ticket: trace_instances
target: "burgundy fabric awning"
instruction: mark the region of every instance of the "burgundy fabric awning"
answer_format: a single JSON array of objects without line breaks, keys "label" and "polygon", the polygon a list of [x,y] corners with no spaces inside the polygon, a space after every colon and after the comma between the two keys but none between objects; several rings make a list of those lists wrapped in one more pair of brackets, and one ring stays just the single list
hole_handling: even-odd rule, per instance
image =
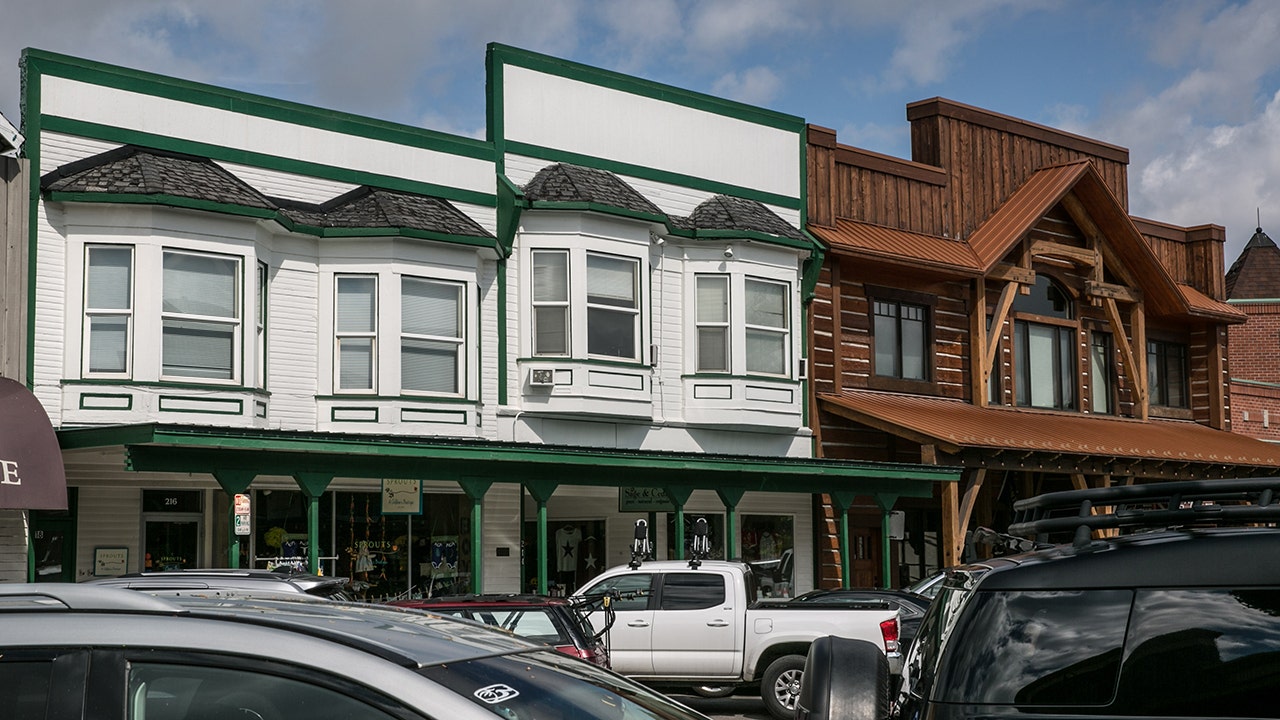
[{"label": "burgundy fabric awning", "polygon": [[0,509],[67,509],[66,477],[60,447],[54,430],[45,411],[33,394],[23,385],[13,380],[0,377]]}]

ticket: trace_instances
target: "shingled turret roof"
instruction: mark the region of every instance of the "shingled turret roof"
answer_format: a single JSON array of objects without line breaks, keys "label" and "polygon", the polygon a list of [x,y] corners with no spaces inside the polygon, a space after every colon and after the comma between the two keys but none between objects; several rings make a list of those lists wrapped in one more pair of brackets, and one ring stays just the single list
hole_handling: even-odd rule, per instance
[{"label": "shingled turret roof", "polygon": [[693,226],[700,230],[727,230],[750,231],[799,240],[805,239],[801,232],[759,202],[725,195],[717,195],[698,205],[690,217]]},{"label": "shingled turret roof", "polygon": [[44,191],[70,193],[97,193],[123,195],[160,195],[256,208],[275,209],[275,205],[259,192],[209,159],[184,154],[126,145],[116,149],[65,165],[42,177],[41,186]]},{"label": "shingled turret roof", "polygon": [[1225,288],[1228,300],[1267,299],[1280,298],[1280,248],[1259,226],[1225,276]]},{"label": "shingled turret roof", "polygon": [[314,205],[278,200],[284,215],[297,223],[322,228],[401,228],[455,235],[491,238],[492,234],[443,198],[363,186],[320,205]]},{"label": "shingled turret roof", "polygon": [[534,201],[567,202],[586,202],[651,215],[661,216],[665,214],[651,202],[616,175],[608,171],[564,163],[557,163],[543,168],[524,186],[523,192],[527,200]]}]

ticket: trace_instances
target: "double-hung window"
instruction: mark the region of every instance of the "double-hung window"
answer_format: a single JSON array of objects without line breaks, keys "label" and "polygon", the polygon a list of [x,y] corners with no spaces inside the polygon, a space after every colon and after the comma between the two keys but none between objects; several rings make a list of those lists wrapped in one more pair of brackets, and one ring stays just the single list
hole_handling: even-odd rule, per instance
[{"label": "double-hung window", "polygon": [[1090,406],[1092,412],[1106,414],[1114,413],[1114,355],[1112,333],[1093,331],[1090,337]]},{"label": "double-hung window", "polygon": [[441,282],[405,276],[401,282],[401,390],[407,392],[459,394],[462,380],[464,318],[463,310],[464,286],[458,283]]},{"label": "double-hung window", "polygon": [[1147,343],[1147,361],[1150,404],[1169,407],[1184,408],[1188,406],[1187,371],[1187,348],[1184,344],[1150,339]]},{"label": "double-hung window", "polygon": [[532,343],[534,356],[583,356],[638,361],[641,347],[640,264],[637,259],[596,253],[572,253],[567,250],[535,250],[531,252],[532,270]]},{"label": "double-hung window", "polygon": [[163,256],[162,299],[162,376],[169,377],[227,380],[235,380],[238,376],[241,337],[240,258],[165,249]]},{"label": "double-hung window", "polygon": [[788,357],[789,337],[789,287],[783,283],[747,278],[744,283],[746,340],[745,350],[746,372],[773,375],[786,375],[789,371]]},{"label": "double-hung window", "polygon": [[133,246],[90,246],[86,248],[84,344],[84,371],[92,375],[127,375],[130,370],[130,351],[133,322]]},{"label": "double-hung window", "polygon": [[258,388],[266,388],[266,332],[267,308],[268,265],[260,261],[257,265],[256,305],[256,347],[257,351],[256,384]]},{"label": "double-hung window", "polygon": [[337,391],[375,391],[378,305],[377,300],[377,277],[372,275],[337,275],[335,279],[335,382]]},{"label": "double-hung window", "polygon": [[638,359],[640,320],[639,289],[639,262],[634,259],[588,253],[586,259],[587,355],[624,359]]},{"label": "double-hung window", "polygon": [[696,278],[696,372],[730,372],[729,275],[701,275]]},{"label": "double-hung window", "polygon": [[532,252],[533,278],[533,350],[535,355],[569,355],[570,348],[569,252],[561,250],[548,251],[536,251]]}]

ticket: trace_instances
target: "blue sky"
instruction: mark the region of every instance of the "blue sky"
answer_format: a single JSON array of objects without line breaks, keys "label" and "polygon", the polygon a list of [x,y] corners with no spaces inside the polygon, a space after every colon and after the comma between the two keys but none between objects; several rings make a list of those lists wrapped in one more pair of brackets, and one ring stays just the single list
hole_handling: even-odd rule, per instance
[{"label": "blue sky", "polygon": [[909,159],[906,103],[939,96],[1130,148],[1130,206],[1139,216],[1184,225],[1214,223],[1227,226],[1226,262],[1229,266],[1253,232],[1259,208],[1264,229],[1280,239],[1280,2],[1259,0],[528,0],[347,0],[44,0],[0,4],[0,113],[19,123],[20,50],[33,47],[476,138],[484,134],[484,45],[494,41],[777,110],[835,130],[845,144]]}]

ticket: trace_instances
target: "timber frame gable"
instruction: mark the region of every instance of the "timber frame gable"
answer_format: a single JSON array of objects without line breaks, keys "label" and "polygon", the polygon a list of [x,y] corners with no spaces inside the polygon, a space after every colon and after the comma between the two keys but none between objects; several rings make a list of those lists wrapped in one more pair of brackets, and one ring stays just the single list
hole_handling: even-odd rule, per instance
[{"label": "timber frame gable", "polygon": [[[1276,448],[1230,433],[1226,330],[1246,316],[1225,302],[1221,257],[1225,231],[1218,225],[1178,227],[1129,215],[1127,192],[1128,151],[1123,148],[938,98],[908,105],[913,157],[908,161],[838,144],[831,129],[808,127],[808,232],[826,245],[826,259],[810,311],[814,397],[813,428],[821,456],[924,463],[963,468],[962,484],[941,490],[931,503],[906,504],[908,538],[916,511],[917,534],[938,526],[939,568],[961,561],[967,531],[975,525],[1003,529],[1014,500],[1047,491],[1136,482],[1271,474],[1280,463]],[[916,576],[882,578],[855,572],[853,584],[907,584]],[[845,510],[859,506],[834,497],[828,505],[832,522]],[[877,516],[869,509],[860,517],[875,537]],[[940,511],[941,523],[924,519]]]}]

